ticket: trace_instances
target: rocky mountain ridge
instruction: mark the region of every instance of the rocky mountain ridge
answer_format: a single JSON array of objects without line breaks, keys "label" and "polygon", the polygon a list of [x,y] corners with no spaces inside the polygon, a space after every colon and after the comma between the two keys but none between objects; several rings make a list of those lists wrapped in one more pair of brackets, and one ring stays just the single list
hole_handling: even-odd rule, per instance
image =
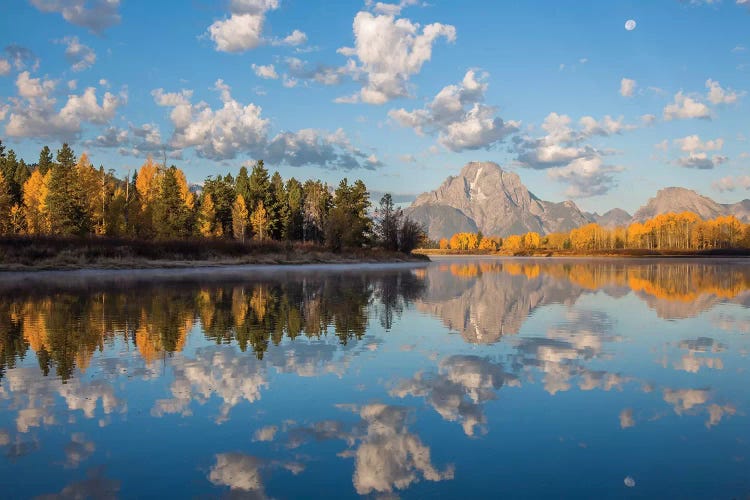
[{"label": "rocky mountain ridge", "polygon": [[661,213],[691,211],[706,219],[714,218],[721,215],[734,215],[744,222],[750,222],[750,199],[732,204],[720,204],[689,189],[675,187],[662,189],[632,216],[624,210],[616,208],[603,214],[583,212],[573,201],[553,202],[541,200],[524,185],[517,174],[503,170],[498,164],[491,162],[470,162],[464,166],[458,175],[448,177],[436,190],[421,194],[404,212],[412,218],[426,227],[429,237],[434,240],[448,238],[458,232],[481,232],[486,235],[507,236],[511,234],[521,234],[531,231],[546,234],[553,232],[565,232],[592,222],[611,228],[649,219]]}]

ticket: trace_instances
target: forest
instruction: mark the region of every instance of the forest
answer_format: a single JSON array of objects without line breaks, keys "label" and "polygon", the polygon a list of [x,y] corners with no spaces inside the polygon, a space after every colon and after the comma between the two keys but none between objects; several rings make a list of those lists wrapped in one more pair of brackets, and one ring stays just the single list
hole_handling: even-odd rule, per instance
[{"label": "forest", "polygon": [[77,157],[68,144],[63,144],[54,156],[48,145],[43,147],[36,163],[28,164],[11,150],[7,151],[0,140],[0,236],[73,238],[96,237],[123,238],[141,241],[158,241],[199,239],[265,242],[298,242],[322,246],[337,252],[347,248],[379,247],[392,251],[410,252],[425,237],[421,228],[395,207],[390,195],[385,195],[372,215],[368,189],[360,179],[351,184],[346,177],[334,188],[318,180],[299,181],[293,177],[284,181],[278,172],[270,174],[261,159],[249,170],[243,166],[236,175],[228,174],[207,177],[202,186],[191,186],[180,168],[157,163],[150,156],[141,167],[123,179],[116,176],[114,171],[94,167],[86,152]]},{"label": "forest", "polygon": [[552,233],[544,235],[531,231],[521,235],[510,235],[504,238],[483,235],[479,233],[456,233],[450,238],[442,238],[436,246],[444,250],[520,253],[538,250],[565,251],[576,253],[622,250],[686,251],[690,252],[723,249],[750,249],[750,224],[744,224],[734,216],[722,216],[709,220],[702,220],[697,214],[690,212],[660,214],[644,222],[635,222],[625,227],[605,228],[593,222],[565,233]]}]

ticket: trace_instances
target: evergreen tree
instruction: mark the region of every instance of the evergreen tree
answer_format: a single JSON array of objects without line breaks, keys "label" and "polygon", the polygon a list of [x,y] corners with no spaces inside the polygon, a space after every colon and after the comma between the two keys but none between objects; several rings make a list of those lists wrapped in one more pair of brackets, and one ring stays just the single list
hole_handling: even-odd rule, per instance
[{"label": "evergreen tree", "polygon": [[219,176],[215,178],[210,177],[205,180],[203,189],[204,193],[211,195],[214,205],[216,222],[221,228],[221,234],[232,235],[232,206],[236,198],[236,194],[233,177],[228,173],[225,177]]},{"label": "evergreen tree", "polygon": [[180,189],[177,178],[177,169],[173,166],[164,171],[163,175],[159,178],[159,193],[155,203],[154,212],[154,224],[157,237],[165,239],[184,237],[189,234],[188,219],[187,209],[181,196]]},{"label": "evergreen tree", "polygon": [[46,200],[47,211],[51,233],[57,235],[84,235],[90,231],[91,223],[87,210],[87,204],[75,171],[76,162],[74,153],[67,144],[63,144],[57,155],[57,162],[52,169],[48,185],[49,191]]},{"label": "evergreen tree", "polygon": [[375,234],[378,244],[387,250],[396,251],[399,247],[399,230],[401,225],[402,213],[401,209],[395,207],[391,195],[387,193],[381,198],[379,207],[375,213]]},{"label": "evergreen tree", "polygon": [[307,180],[303,187],[303,241],[313,241],[319,243],[323,243],[326,223],[332,203],[332,198],[327,185],[319,181]]},{"label": "evergreen tree", "polygon": [[250,199],[250,179],[247,168],[243,165],[240,169],[235,181],[236,191],[237,195],[242,195],[246,202]]},{"label": "evergreen tree", "polygon": [[5,235],[13,233],[13,226],[11,220],[11,212],[13,205],[12,197],[10,193],[8,184],[3,173],[0,171],[0,235]]},{"label": "evergreen tree", "polygon": [[271,178],[271,188],[266,203],[266,207],[269,219],[271,236],[273,239],[280,240],[288,224],[288,217],[289,213],[287,203],[287,199],[285,187],[283,180],[278,172],[275,172]]},{"label": "evergreen tree", "polygon": [[267,203],[270,190],[270,180],[268,172],[265,168],[263,160],[259,160],[253,168],[249,179],[248,192],[246,199],[247,204],[252,207],[256,207],[260,201]]},{"label": "evergreen tree", "polygon": [[346,247],[360,247],[368,242],[370,235],[372,222],[366,213],[370,205],[369,196],[366,187],[362,181],[358,180],[352,185],[348,185],[348,181],[345,177],[340,183],[334,194],[333,202],[334,206],[329,215],[329,219],[326,228],[326,243],[336,250]]},{"label": "evergreen tree", "polygon": [[304,207],[304,194],[302,184],[293,177],[286,182],[286,208],[287,212],[286,219],[286,224],[283,231],[283,239],[290,240],[298,241],[303,239]]},{"label": "evergreen tree", "polygon": [[51,151],[49,147],[45,145],[41,150],[37,166],[37,168],[43,176],[52,168],[53,164],[53,156]]}]

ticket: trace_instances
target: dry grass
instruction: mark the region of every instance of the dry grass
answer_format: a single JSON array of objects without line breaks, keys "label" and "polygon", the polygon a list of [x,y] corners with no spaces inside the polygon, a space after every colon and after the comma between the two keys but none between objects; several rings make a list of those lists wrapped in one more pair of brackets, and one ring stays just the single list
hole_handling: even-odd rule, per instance
[{"label": "dry grass", "polygon": [[363,262],[404,262],[428,259],[421,255],[408,255],[376,249],[353,249],[335,253],[317,245],[298,243],[267,241],[263,242],[251,241],[243,243],[238,241],[197,239],[191,240],[150,241],[108,238],[91,238],[14,237],[0,239],[0,270],[9,271],[94,268],[103,269],[170,268],[250,264],[354,263]]}]

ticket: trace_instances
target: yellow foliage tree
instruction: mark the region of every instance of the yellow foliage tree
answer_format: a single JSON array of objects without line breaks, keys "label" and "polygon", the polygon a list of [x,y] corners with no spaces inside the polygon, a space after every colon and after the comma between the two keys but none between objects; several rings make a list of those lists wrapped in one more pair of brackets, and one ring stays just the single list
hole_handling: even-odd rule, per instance
[{"label": "yellow foliage tree", "polygon": [[47,184],[51,175],[51,170],[44,177],[38,170],[34,170],[23,186],[23,209],[26,225],[26,231],[30,234],[34,235],[45,234],[49,232],[50,228],[46,210],[46,200],[49,190]]},{"label": "yellow foliage tree", "polygon": [[258,203],[250,218],[250,222],[255,238],[261,240],[261,241],[267,238],[270,224],[266,210],[262,200],[258,202]]}]

